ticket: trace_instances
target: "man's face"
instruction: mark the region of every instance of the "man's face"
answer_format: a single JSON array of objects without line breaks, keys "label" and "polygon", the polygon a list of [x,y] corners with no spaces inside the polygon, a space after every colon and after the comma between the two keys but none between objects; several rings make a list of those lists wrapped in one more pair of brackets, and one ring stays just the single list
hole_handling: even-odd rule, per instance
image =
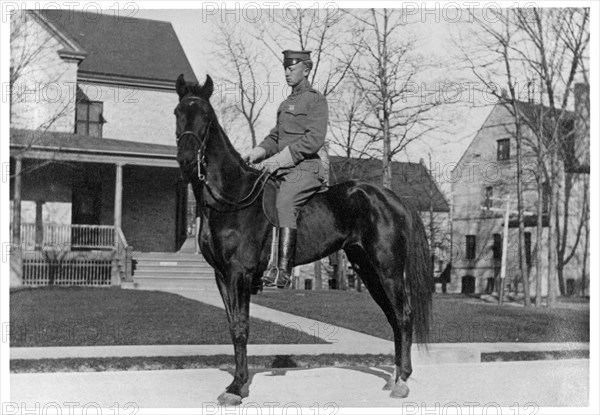
[{"label": "man's face", "polygon": [[286,81],[289,86],[294,87],[302,81],[304,77],[308,75],[309,71],[303,63],[301,62],[294,65],[291,65],[285,68],[285,75]]}]

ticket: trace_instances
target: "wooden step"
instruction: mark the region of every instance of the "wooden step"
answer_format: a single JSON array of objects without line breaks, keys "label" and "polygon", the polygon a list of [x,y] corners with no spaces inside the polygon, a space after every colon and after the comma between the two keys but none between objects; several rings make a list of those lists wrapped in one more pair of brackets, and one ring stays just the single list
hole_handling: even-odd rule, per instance
[{"label": "wooden step", "polygon": [[179,289],[210,290],[216,290],[215,276],[212,268],[201,255],[193,253],[174,253],[153,252],[149,253],[136,253],[133,258],[136,262],[135,269],[133,275],[134,287],[142,289],[168,289],[172,288]]}]

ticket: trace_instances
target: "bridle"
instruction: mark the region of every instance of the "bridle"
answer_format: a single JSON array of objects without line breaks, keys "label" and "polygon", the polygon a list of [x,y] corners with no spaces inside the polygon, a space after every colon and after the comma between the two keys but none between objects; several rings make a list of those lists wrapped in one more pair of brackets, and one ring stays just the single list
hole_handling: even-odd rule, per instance
[{"label": "bridle", "polygon": [[[186,130],[176,136],[177,146],[184,136],[190,136],[195,139],[199,146],[196,163],[197,162],[198,178],[206,187],[210,195],[218,202],[234,207],[233,211],[247,208],[253,204],[264,189],[268,180],[272,174],[265,170],[260,175],[254,183],[249,193],[238,201],[233,201],[224,196],[223,192],[209,183],[208,172],[208,166],[205,157],[207,144],[209,136],[208,136],[213,120],[206,124],[202,134],[202,138],[195,132],[191,130]],[[203,100],[199,97],[191,96],[183,99]],[[254,194],[257,188],[260,190]]]}]

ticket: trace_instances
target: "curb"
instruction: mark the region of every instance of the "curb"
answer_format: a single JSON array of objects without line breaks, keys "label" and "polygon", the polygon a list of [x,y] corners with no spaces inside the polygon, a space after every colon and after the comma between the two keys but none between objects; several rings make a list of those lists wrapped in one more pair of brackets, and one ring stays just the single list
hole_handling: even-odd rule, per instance
[{"label": "curb", "polygon": [[[235,362],[230,355],[197,356],[187,355],[179,356],[128,357],[34,359],[11,359],[10,364],[10,373],[17,373],[88,372],[162,370],[199,369],[216,368],[227,371],[235,371]],[[393,355],[372,355],[332,354],[310,355],[279,355],[271,356],[248,356],[248,370],[299,369],[361,367],[388,367],[393,368],[395,364]],[[454,364],[455,365],[479,363],[483,365],[494,363],[539,360],[589,359],[589,350],[575,350],[573,351],[541,352],[518,352],[486,353],[481,356],[481,362],[458,362],[440,361],[440,365]],[[425,367],[430,365],[414,363],[413,367]]]},{"label": "curb", "polygon": [[[176,357],[234,355],[233,345],[146,345],[122,346],[115,345],[111,346],[61,347],[24,347],[10,348],[10,360],[62,359],[137,358]],[[482,363],[482,355],[498,353],[548,353],[582,351],[589,351],[589,343],[574,343],[439,343],[429,344],[426,348],[417,346],[412,348],[413,364],[418,365],[449,363]],[[270,357],[278,355],[299,356],[337,355],[342,356],[352,356],[393,355],[394,351],[392,341],[376,344],[356,344],[338,343],[326,344],[272,345],[252,344],[248,345],[248,357]]]}]

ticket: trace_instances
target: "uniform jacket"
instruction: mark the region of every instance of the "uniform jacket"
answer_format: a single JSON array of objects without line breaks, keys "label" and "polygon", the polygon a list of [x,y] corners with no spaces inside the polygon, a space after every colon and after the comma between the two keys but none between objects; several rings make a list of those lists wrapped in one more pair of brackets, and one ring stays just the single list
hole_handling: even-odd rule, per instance
[{"label": "uniform jacket", "polygon": [[328,107],[326,99],[320,92],[313,88],[305,78],[300,84],[296,86],[288,97],[279,107],[277,114],[277,124],[259,146],[266,150],[266,157],[270,157],[275,154],[281,152],[284,148],[289,146],[293,161],[297,169],[318,172],[320,177],[323,172],[322,164],[317,152],[324,145],[328,121]]}]

